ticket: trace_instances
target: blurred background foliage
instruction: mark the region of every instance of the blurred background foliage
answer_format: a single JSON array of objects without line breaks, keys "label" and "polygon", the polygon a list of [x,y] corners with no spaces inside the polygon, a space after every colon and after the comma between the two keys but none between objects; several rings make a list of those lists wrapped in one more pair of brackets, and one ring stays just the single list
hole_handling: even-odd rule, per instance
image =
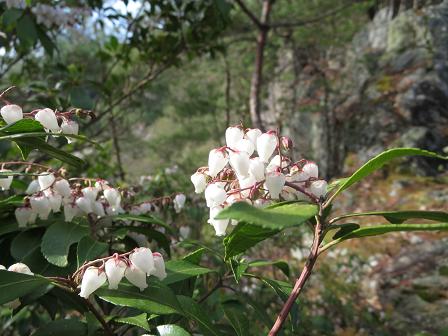
[{"label": "blurred background foliage", "polygon": [[[82,171],[70,170],[73,175],[105,178],[123,186],[138,185],[149,193],[161,195],[177,191],[188,193],[187,212],[173,218],[173,226],[190,228],[190,236],[216,246],[220,244],[207,224],[204,201],[193,193],[188,177],[200,166],[205,165],[209,149],[223,143],[224,128],[241,122],[251,127],[249,99],[259,31],[237,2],[228,0],[78,1],[6,1],[0,2],[0,82],[3,89],[16,86],[7,99],[28,109],[43,106],[65,111],[72,107],[92,110],[97,118],[82,122],[81,133],[101,144],[102,149],[80,142],[71,143],[76,155],[86,160],[88,166]],[[271,23],[264,52],[263,82],[260,91],[262,119],[266,128],[278,129],[294,138],[296,155],[316,160],[328,178],[345,175],[369,157],[394,144],[413,145],[441,152],[448,146],[448,72],[446,64],[447,35],[437,35],[436,29],[448,28],[448,5],[446,1],[414,1],[272,0]],[[415,254],[413,245],[428,246],[428,259],[433,260],[430,247],[433,235],[406,234],[373,240],[364,254],[351,242],[321,263],[301,302],[298,326],[294,335],[448,335],[447,276],[442,271],[447,259],[439,258],[434,270],[414,270],[405,287],[384,290],[385,275],[402,256]],[[337,210],[348,211],[402,208],[445,210],[448,201],[446,169],[438,161],[408,161],[377,174],[346,195]],[[253,249],[252,257],[287,260],[291,267],[289,278],[274,267],[258,272],[290,283],[301,267],[311,238],[305,229],[289,231]],[[281,302],[273,285],[255,286],[259,280],[244,279],[238,285],[246,296],[238,298],[253,306],[247,313],[248,321],[258,314],[275,316]],[[258,18],[263,1],[245,0],[245,7]],[[18,149],[1,144],[0,152],[4,160],[18,156]],[[425,292],[435,288],[445,288],[429,299]],[[420,308],[411,312],[398,309],[401,304]],[[430,317],[435,310],[447,313],[434,321]],[[35,152],[31,158],[42,162],[48,159]],[[176,253],[183,254],[183,247],[176,247]],[[263,326],[250,326],[262,330]]]}]

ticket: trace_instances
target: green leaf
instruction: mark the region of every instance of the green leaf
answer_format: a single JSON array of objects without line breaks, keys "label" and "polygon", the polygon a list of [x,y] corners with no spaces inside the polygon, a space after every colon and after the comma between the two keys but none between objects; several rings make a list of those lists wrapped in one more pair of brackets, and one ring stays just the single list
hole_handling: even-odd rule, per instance
[{"label": "green leaf", "polygon": [[353,217],[366,216],[382,216],[391,223],[398,224],[402,223],[406,220],[416,218],[421,219],[425,219],[435,221],[448,222],[448,213],[440,211],[431,211],[409,210],[405,210],[403,211],[380,211],[360,213],[355,213],[347,214],[334,218],[331,222],[335,222],[341,219]]},{"label": "green leaf", "polygon": [[159,336],[191,336],[191,334],[181,327],[173,324],[168,324],[170,325],[162,325],[157,327],[157,329]]},{"label": "green leaf", "polygon": [[331,229],[335,228],[339,228],[339,229],[333,237],[332,239],[336,239],[345,235],[361,227],[360,226],[360,225],[356,223],[346,223],[332,227],[330,227]]},{"label": "green leaf", "polygon": [[7,270],[0,270],[0,304],[6,303],[30,293],[41,288],[41,287],[49,284],[50,282],[46,279],[42,277],[13,272],[5,271]]},{"label": "green leaf", "polygon": [[77,248],[77,258],[78,268],[86,261],[91,261],[102,255],[108,251],[108,244],[94,240],[89,236],[84,236],[79,242]]},{"label": "green leaf", "polygon": [[24,260],[29,256],[40,249],[42,232],[41,228],[36,228],[24,231],[15,236],[11,243],[10,251],[15,260],[19,262],[25,262]]},{"label": "green leaf", "polygon": [[237,301],[227,301],[229,302],[222,303],[222,305],[225,315],[234,329],[236,333],[236,335],[240,336],[244,336],[248,334],[249,328],[249,321],[246,316],[247,312],[242,308],[243,306]]},{"label": "green leaf", "polygon": [[44,132],[44,129],[42,125],[37,121],[33,119],[25,118],[11,124],[8,124],[1,128],[0,127],[0,132],[3,133],[12,134],[25,133]]},{"label": "green leaf", "polygon": [[17,32],[17,36],[22,44],[26,48],[33,46],[36,42],[38,37],[37,32],[36,26],[32,17],[30,14],[24,14],[18,21],[16,28]]},{"label": "green leaf", "polygon": [[221,335],[215,328],[206,311],[203,310],[202,307],[191,298],[189,297],[178,295],[177,298],[181,305],[184,312],[184,316],[185,316],[196,321],[198,325],[199,329],[204,335],[217,336]]},{"label": "green leaf", "polygon": [[150,329],[147,318],[147,315],[148,314],[144,313],[139,315],[134,316],[115,318],[114,321],[116,322],[137,326],[146,330],[146,331],[150,331]]},{"label": "green leaf", "polygon": [[278,268],[288,277],[289,277],[290,273],[289,264],[285,261],[281,260],[273,261],[257,260],[255,261],[249,262],[248,265],[250,267],[259,267],[270,266],[274,266]]},{"label": "green leaf", "polygon": [[385,164],[391,160],[396,158],[408,156],[424,156],[438,159],[447,160],[448,158],[429,151],[424,150],[416,148],[395,148],[383,152],[370,160],[361,167],[356,171],[340,185],[334,194],[328,199],[326,203],[330,203],[337,195],[357,182],[366,177],[375,171],[379,169]]},{"label": "green leaf", "polygon": [[154,216],[146,215],[145,216],[141,215],[120,214],[120,215],[115,216],[111,217],[113,221],[114,220],[133,221],[143,223],[155,224],[159,225],[163,227],[171,233],[174,233],[173,228],[167,224],[162,220]]},{"label": "green leaf", "polygon": [[61,221],[50,226],[45,233],[42,240],[41,250],[45,258],[51,263],[60,267],[64,267],[68,265],[68,253],[71,245],[80,241],[80,239],[89,234],[89,229],[86,225],[74,223],[67,223]]},{"label": "green leaf", "polygon": [[283,229],[294,226],[300,225],[317,214],[319,208],[315,205],[302,203],[288,203],[269,208],[264,208],[262,209],[254,207],[244,202],[237,202],[222,210],[217,217],[217,219],[233,219],[238,221],[260,226],[264,228],[275,229]]},{"label": "green leaf", "polygon": [[148,278],[148,287],[143,291],[129,284],[121,283],[118,289],[110,290],[106,288],[101,288],[94,293],[105,301],[121,306],[132,307],[148,313],[163,314],[182,313],[182,309],[176,297],[170,288],[155,279]]},{"label": "green leaf", "polygon": [[280,230],[269,229],[254,225],[243,223],[239,223],[228,236],[224,239],[223,243],[225,248],[225,260],[228,260],[232,257],[244,252],[251,247],[255,246],[258,243],[280,232]]},{"label": "green leaf", "polygon": [[166,266],[167,272],[167,277],[162,281],[166,284],[170,284],[184,280],[193,277],[200,275],[206,274],[214,271],[208,268],[196,265],[187,261],[181,260],[174,260],[166,262]]},{"label": "green leaf", "polygon": [[16,8],[10,8],[6,10],[5,11],[2,16],[2,22],[4,26],[15,25],[18,20],[22,15],[23,14],[23,10]]},{"label": "green leaf", "polygon": [[87,334],[87,325],[78,320],[72,319],[62,319],[50,322],[33,333],[32,336],[62,336],[60,335],[69,336],[83,336]]}]

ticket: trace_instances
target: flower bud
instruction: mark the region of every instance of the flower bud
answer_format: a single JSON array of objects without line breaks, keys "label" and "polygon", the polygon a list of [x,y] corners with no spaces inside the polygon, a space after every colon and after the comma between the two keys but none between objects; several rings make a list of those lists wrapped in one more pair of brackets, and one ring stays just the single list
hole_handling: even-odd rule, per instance
[{"label": "flower bud", "polygon": [[153,252],[154,263],[155,269],[151,274],[155,276],[160,280],[161,280],[165,279],[167,275],[165,267],[165,265],[163,257],[160,253],[156,252],[154,254]]},{"label": "flower bud", "polygon": [[113,188],[106,188],[105,190],[104,188],[103,194],[110,206],[114,208],[120,207],[121,197],[120,193],[117,189]]},{"label": "flower bud", "polygon": [[35,180],[32,180],[28,186],[25,192],[26,194],[31,195],[40,191],[40,187],[39,182],[36,178]]},{"label": "flower bud", "polygon": [[208,223],[212,225],[214,227],[216,236],[222,236],[226,234],[226,230],[230,221],[227,219],[215,219],[216,216],[220,213],[223,208],[220,206],[215,206],[211,208],[210,209],[210,217],[208,221]]},{"label": "flower bud", "polygon": [[247,176],[249,172],[249,155],[245,152],[230,152],[229,157],[230,155],[230,164],[235,171],[238,177],[239,176]]},{"label": "flower bud", "polygon": [[[0,188],[3,190],[9,190],[13,180],[13,176],[11,175],[7,175],[9,176],[2,175],[4,176],[0,176]],[[0,172],[6,172],[4,173],[11,172],[11,170],[5,169],[0,169]]]},{"label": "flower bud", "polygon": [[185,204],[186,198],[187,197],[183,194],[177,194],[174,199],[173,204],[174,202],[174,208],[176,213],[180,213],[180,212],[183,208]]},{"label": "flower bud", "polygon": [[48,196],[48,200],[50,204],[51,210],[55,213],[59,212],[62,202],[62,196],[58,194],[54,193],[53,193]]},{"label": "flower bud", "polygon": [[92,207],[93,203],[91,200],[86,197],[79,197],[75,202],[79,209],[86,214],[92,213],[93,211]]},{"label": "flower bud", "polygon": [[100,271],[97,267],[88,267],[84,273],[81,284],[81,289],[79,295],[84,298],[87,299],[89,296],[91,294],[105,283],[107,279],[106,273],[104,271]]},{"label": "flower bud", "polygon": [[246,131],[245,138],[252,142],[254,146],[256,146],[258,137],[262,134],[261,130],[257,129],[250,129]]},{"label": "flower bud", "polygon": [[302,171],[304,173],[309,177],[307,178],[318,178],[318,167],[316,163],[312,162],[308,162],[303,166]]},{"label": "flower bud", "polygon": [[48,108],[43,109],[39,110],[35,116],[35,119],[39,122],[40,122],[43,127],[54,132],[59,131],[60,129],[55,112]]},{"label": "flower bud", "polygon": [[250,158],[249,169],[249,174],[253,176],[256,180],[258,182],[264,180],[265,176],[265,164],[261,161],[259,157],[255,157],[251,159]]},{"label": "flower bud", "polygon": [[324,180],[317,180],[312,182],[309,189],[312,194],[319,198],[320,198],[326,195],[327,189],[327,182]]},{"label": "flower bud", "polygon": [[283,149],[287,151],[292,150],[293,146],[293,142],[292,141],[289,137],[285,136],[282,136],[280,139],[280,141],[282,148]]},{"label": "flower bud", "polygon": [[31,208],[27,207],[20,207],[15,209],[15,216],[18,223],[19,228],[23,228],[24,227],[28,224],[30,219],[33,214],[33,210]]},{"label": "flower bud", "polygon": [[142,291],[149,286],[147,284],[146,281],[146,274],[143,272],[138,268],[132,264],[126,269],[125,274],[125,276],[128,281],[132,284],[137,287]]},{"label": "flower bud", "polygon": [[249,140],[245,139],[241,139],[235,146],[235,148],[237,151],[246,152],[249,156],[250,157],[253,153],[255,149],[255,147],[253,143]]},{"label": "flower bud", "polygon": [[206,199],[207,206],[210,207],[216,206],[221,204],[225,201],[227,194],[225,190],[217,183],[213,183],[208,185],[206,189],[204,194]]},{"label": "flower bud", "polygon": [[[61,129],[62,133],[72,135],[77,135],[79,131],[79,127],[78,123],[72,120],[68,120],[64,119],[61,125]],[[73,142],[73,138],[67,137],[66,136],[68,143],[72,143]]]},{"label": "flower bud", "polygon": [[21,107],[17,105],[13,104],[8,104],[10,105],[6,105],[1,108],[0,113],[2,117],[7,124],[10,124],[20,120],[23,118],[23,112]]},{"label": "flower bud", "polygon": [[285,184],[285,175],[279,172],[271,172],[266,175],[266,181],[265,183],[268,190],[272,199],[278,199],[283,187]]},{"label": "flower bud", "polygon": [[64,197],[68,197],[71,195],[71,191],[69,182],[68,181],[64,179],[59,179],[61,180],[57,180],[53,185],[53,188],[56,192]]},{"label": "flower bud", "polygon": [[257,151],[261,160],[264,162],[268,162],[270,158],[275,150],[278,144],[278,142],[276,134],[272,132],[267,132],[269,133],[264,133],[257,138]]},{"label": "flower bud", "polygon": [[220,150],[216,149],[212,149],[209,153],[208,164],[209,171],[209,175],[212,177],[216,177],[216,175],[222,171],[222,170],[227,164],[229,160],[225,152],[225,151]]},{"label": "flower bud", "polygon": [[26,264],[22,263],[15,263],[8,268],[8,271],[25,274],[30,275],[34,275],[34,274]]},{"label": "flower bud", "polygon": [[105,266],[105,273],[106,273],[109,284],[109,289],[117,289],[120,282],[124,276],[127,266],[125,262],[124,261],[117,258],[113,258],[106,261]]},{"label": "flower bud", "polygon": [[48,199],[46,196],[42,195],[43,196],[34,196],[30,197],[30,204],[33,211],[43,220],[49,219],[48,218],[48,217],[51,211],[51,207]]},{"label": "flower bud", "polygon": [[207,185],[207,181],[205,173],[197,172],[193,174],[190,179],[193,184],[195,189],[195,193],[202,193],[205,189]]},{"label": "flower bud", "polygon": [[64,206],[64,214],[65,222],[71,222],[75,216],[77,216],[79,212],[79,208],[75,205],[70,203],[65,205]]},{"label": "flower bud", "polygon": [[99,190],[95,187],[86,187],[81,190],[84,196],[85,197],[89,200],[93,202],[96,200]]},{"label": "flower bud", "polygon": [[238,127],[228,127],[226,130],[225,134],[226,142],[227,146],[233,149],[234,149],[237,143],[244,137],[244,133],[242,129]]},{"label": "flower bud", "polygon": [[152,253],[150,249],[149,248],[139,247],[141,248],[136,248],[133,253],[130,254],[129,259],[131,260],[132,264],[136,267],[141,271],[149,275],[154,269],[154,261]]},{"label": "flower bud", "polygon": [[51,187],[53,184],[55,180],[55,178],[54,174],[50,173],[42,173],[42,174],[38,176],[38,181],[40,188],[40,190],[45,190]]}]

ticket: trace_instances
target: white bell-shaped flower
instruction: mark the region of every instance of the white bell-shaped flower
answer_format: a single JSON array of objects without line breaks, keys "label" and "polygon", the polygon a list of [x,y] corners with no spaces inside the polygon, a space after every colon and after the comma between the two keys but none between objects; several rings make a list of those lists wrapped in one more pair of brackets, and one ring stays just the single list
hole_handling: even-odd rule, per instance
[{"label": "white bell-shaped flower", "polygon": [[174,199],[173,201],[174,207],[176,213],[180,213],[181,211],[184,207],[186,199],[186,196],[183,194],[177,194]]},{"label": "white bell-shaped flower", "polygon": [[143,272],[149,275],[154,269],[154,259],[152,253],[152,252],[149,248],[141,247],[136,249],[130,254],[129,258],[135,267],[136,267]]},{"label": "white bell-shaped flower", "polygon": [[8,268],[8,271],[25,274],[30,275],[34,275],[34,274],[26,264],[22,263],[15,263]]},{"label": "white bell-shaped flower", "polygon": [[252,142],[255,148],[257,144],[257,140],[260,135],[262,135],[262,131],[261,130],[256,128],[257,129],[251,129],[247,130],[246,135],[245,133],[245,138]]},{"label": "white bell-shaped flower", "polygon": [[303,172],[304,171],[299,171],[295,173],[289,176],[288,175],[286,179],[288,182],[299,183],[303,183],[309,180],[309,176],[308,174]]},{"label": "white bell-shaped flower", "polygon": [[107,260],[105,264],[105,271],[108,281],[109,285],[109,289],[117,289],[120,282],[124,276],[127,266],[125,262],[124,261],[117,258],[114,258]]},{"label": "white bell-shaped flower", "polygon": [[[2,175],[4,176],[0,176],[0,186],[1,190],[9,190],[13,180],[13,176],[11,175],[7,175],[9,176]],[[1,172],[7,173],[12,171],[11,170],[5,169],[0,169],[0,173]]]},{"label": "white bell-shaped flower", "polygon": [[[79,129],[79,125],[76,121],[64,119],[61,125],[61,129],[62,133],[72,135],[78,135]],[[73,142],[73,138],[70,137],[66,137],[69,144]]]},{"label": "white bell-shaped flower", "polygon": [[249,174],[255,178],[257,182],[264,180],[265,176],[265,164],[261,161],[259,157],[255,157],[251,159],[250,158],[249,167]]},{"label": "white bell-shaped flower", "polygon": [[90,199],[86,197],[78,197],[75,202],[79,209],[86,214],[92,213],[93,211],[93,204],[94,202]]},{"label": "white bell-shaped flower", "polygon": [[309,188],[309,191],[314,195],[319,198],[325,196],[327,191],[327,182],[324,180],[317,180],[312,182]]},{"label": "white bell-shaped flower", "polygon": [[95,183],[95,187],[100,190],[104,190],[109,187],[109,182],[106,180],[102,179],[98,179]]},{"label": "white bell-shaped flower", "polygon": [[241,152],[239,151],[235,152],[231,151],[229,155],[230,157],[230,164],[238,176],[248,176],[249,170],[249,161],[250,163],[249,155],[245,152]]},{"label": "white bell-shaped flower", "polygon": [[33,210],[29,207],[20,207],[15,209],[15,216],[18,223],[19,228],[22,228],[26,226],[29,222],[29,221],[33,214]]},{"label": "white bell-shaped flower", "polygon": [[79,295],[84,298],[87,299],[89,296],[91,294],[103,285],[107,281],[107,277],[105,272],[100,270],[96,267],[88,267],[85,271],[81,283],[81,289]]},{"label": "white bell-shaped flower", "polygon": [[28,186],[25,192],[26,194],[31,195],[40,191],[40,187],[39,182],[36,178],[35,180],[32,180]]},{"label": "white bell-shaped flower", "polygon": [[227,164],[229,160],[227,155],[225,151],[220,150],[216,149],[212,149],[209,153],[208,164],[209,171],[209,175],[212,177],[216,177],[223,169]]},{"label": "white bell-shaped flower", "polygon": [[55,178],[54,174],[50,173],[46,172],[48,173],[42,173],[42,174],[38,176],[38,181],[40,188],[40,190],[45,190],[51,187],[53,184],[55,180]]},{"label": "white bell-shaped flower", "polygon": [[23,118],[23,112],[21,107],[17,105],[13,104],[8,104],[10,105],[6,105],[1,108],[0,113],[2,117],[7,124],[10,124],[20,120]]},{"label": "white bell-shaped flower", "polygon": [[160,280],[161,280],[165,279],[167,275],[165,267],[165,263],[163,257],[160,253],[156,252],[154,254],[153,252],[154,263],[155,269],[151,274],[155,276]]},{"label": "white bell-shaped flower", "polygon": [[54,111],[48,108],[43,109],[39,110],[35,116],[35,119],[39,122],[40,122],[43,127],[54,132],[56,132],[60,130],[60,129],[56,115]]},{"label": "white bell-shaped flower", "polygon": [[142,291],[148,287],[146,280],[146,273],[141,271],[140,269],[135,266],[135,265],[131,264],[130,266],[126,268],[125,275],[126,279],[132,284],[137,287]]},{"label": "white bell-shaped flower", "polygon": [[205,193],[204,193],[206,201],[208,207],[211,207],[216,206],[221,204],[225,201],[227,194],[226,192],[219,183],[211,183],[213,184],[209,184],[205,190]]},{"label": "white bell-shaped flower", "polygon": [[264,133],[257,138],[257,142],[256,146],[258,154],[260,158],[263,162],[268,162],[273,153],[277,147],[278,143],[278,140],[276,134],[272,132],[266,132],[268,133]]},{"label": "white bell-shaped flower", "polygon": [[79,212],[79,208],[74,204],[70,203],[64,205],[64,214],[65,222],[71,222],[75,216],[77,216]]},{"label": "white bell-shaped flower", "polygon": [[251,189],[247,189],[255,185],[257,181],[256,180],[254,176],[250,175],[246,177],[242,177],[238,178],[240,189],[245,189],[240,191],[241,196],[245,198],[249,197]]},{"label": "white bell-shaped flower", "polygon": [[69,182],[65,179],[60,179],[53,183],[53,189],[59,194],[64,197],[68,197],[71,195],[71,191]]},{"label": "white bell-shaped flower", "polygon": [[238,151],[246,152],[249,156],[249,157],[254,153],[255,147],[255,146],[250,140],[246,139],[242,139],[235,145],[235,149]]},{"label": "white bell-shaped flower", "polygon": [[53,193],[48,196],[48,200],[50,204],[51,210],[55,213],[59,212],[62,202],[62,196],[56,193]]},{"label": "white bell-shaped flower", "polygon": [[227,146],[233,149],[234,149],[237,143],[244,137],[244,133],[242,129],[238,127],[229,127],[226,129],[225,136]]},{"label": "white bell-shaped flower", "polygon": [[99,190],[95,187],[86,187],[81,190],[84,196],[85,197],[91,201],[93,202],[96,200]]},{"label": "white bell-shaped flower", "polygon": [[215,206],[211,208],[210,209],[210,217],[208,221],[208,223],[212,225],[214,227],[216,236],[223,236],[226,234],[226,230],[229,224],[229,220],[227,219],[215,219],[216,216],[221,212],[223,208],[220,206]]},{"label": "white bell-shaped flower", "polygon": [[279,167],[283,168],[287,167],[287,162],[283,159],[281,163],[280,160],[280,155],[275,155],[270,161],[266,169],[266,172],[269,172],[277,170]]},{"label": "white bell-shaped flower", "polygon": [[30,197],[30,204],[32,209],[40,218],[44,220],[48,219],[48,217],[51,211],[51,208],[50,203],[47,197],[43,195],[39,195],[41,196],[34,196]]},{"label": "white bell-shaped flower", "polygon": [[305,164],[302,169],[302,172],[308,176],[308,178],[318,178],[318,167],[316,163],[312,162],[309,162]]},{"label": "white bell-shaped flower", "polygon": [[0,270],[6,270],[6,267],[4,265],[0,265]]},{"label": "white bell-shaped flower", "polygon": [[106,215],[105,212],[103,205],[100,201],[96,201],[92,203],[92,212],[99,217],[104,217]]},{"label": "white bell-shaped flower", "polygon": [[195,193],[202,193],[205,189],[207,185],[207,179],[205,174],[200,172],[197,172],[193,174],[190,179],[193,184],[195,189]]},{"label": "white bell-shaped flower", "polygon": [[269,192],[272,199],[278,199],[281,192],[285,184],[286,178],[285,180],[285,175],[279,172],[271,172],[266,174],[266,179],[265,184]]},{"label": "white bell-shaped flower", "polygon": [[103,194],[110,206],[115,208],[120,206],[121,200],[121,195],[119,191],[117,189],[113,188],[106,188],[105,190],[104,188]]}]

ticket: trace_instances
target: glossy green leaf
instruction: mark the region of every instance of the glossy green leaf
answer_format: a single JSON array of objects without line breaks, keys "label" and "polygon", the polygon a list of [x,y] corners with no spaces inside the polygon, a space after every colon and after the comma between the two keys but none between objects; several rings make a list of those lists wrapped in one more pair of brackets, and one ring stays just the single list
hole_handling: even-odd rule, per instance
[{"label": "glossy green leaf", "polygon": [[51,283],[48,280],[42,277],[23,274],[14,272],[10,272],[5,270],[0,270],[0,304],[6,303],[30,293],[36,290]]},{"label": "glossy green leaf", "polygon": [[159,314],[167,314],[178,313],[182,314],[182,309],[177,299],[172,290],[162,283],[154,279],[148,278],[148,288],[141,292],[137,287],[125,283],[121,284],[117,290],[110,290],[106,288],[101,288],[94,293],[105,301],[121,306],[132,307],[140,310],[144,312]]},{"label": "glossy green leaf", "polygon": [[372,216],[382,216],[391,223],[398,224],[402,223],[409,219],[425,219],[435,221],[448,222],[448,213],[441,211],[431,211],[409,210],[405,210],[403,211],[376,211],[372,212],[356,213],[346,214],[335,218],[333,221],[334,222],[341,219],[353,217]]},{"label": "glossy green leaf", "polygon": [[48,323],[44,326],[40,328],[35,332],[31,335],[34,336],[82,336],[87,335],[87,328],[86,324],[78,320],[74,319],[62,319],[54,321]]},{"label": "glossy green leaf", "polygon": [[24,133],[37,132],[44,132],[44,129],[42,125],[37,121],[35,119],[25,118],[13,123],[5,125],[5,126],[0,128],[0,132],[3,136],[3,133],[8,134]]},{"label": "glossy green leaf", "polygon": [[239,223],[233,230],[224,240],[223,242],[225,249],[225,259],[228,260],[232,257],[244,252],[251,247],[264,240],[271,237],[280,232],[280,230],[276,230],[260,227],[260,226],[243,223]]},{"label": "glossy green leaf", "polygon": [[176,325],[170,324],[168,325],[162,325],[157,327],[157,331],[159,335],[160,336],[191,336],[191,334],[181,327]]},{"label": "glossy green leaf", "polygon": [[30,230],[23,231],[16,235],[12,241],[10,251],[15,260],[19,262],[25,262],[24,260],[29,256],[40,249],[42,232],[41,228],[28,229]]},{"label": "glossy green leaf", "polygon": [[448,158],[432,152],[416,148],[395,148],[383,152],[370,160],[361,167],[356,171],[340,185],[332,196],[328,199],[327,203],[329,203],[340,193],[362,179],[366,177],[375,171],[379,169],[385,164],[391,160],[396,158],[408,156],[422,156],[434,158],[439,159],[447,160]]},{"label": "glossy green leaf", "polygon": [[170,284],[184,280],[193,277],[200,275],[206,274],[214,271],[208,268],[203,267],[183,260],[171,260],[166,263],[167,277],[162,281],[166,284]]},{"label": "glossy green leaf", "polygon": [[83,224],[78,224],[73,222],[69,223],[60,221],[50,226],[45,233],[42,240],[41,250],[45,258],[51,263],[60,267],[65,267],[68,263],[68,253],[71,245],[80,241],[85,236],[89,234],[89,229],[87,225]]},{"label": "glossy green leaf", "polygon": [[225,315],[234,329],[237,336],[246,336],[250,328],[249,321],[246,316],[247,312],[243,309],[243,305],[237,301],[230,301],[222,303],[222,305]]},{"label": "glossy green leaf", "polygon": [[17,32],[17,36],[23,46],[27,48],[32,46],[36,43],[37,39],[37,31],[36,26],[31,14],[27,13],[21,17],[18,21],[16,28]]},{"label": "glossy green leaf", "polygon": [[221,335],[219,331],[215,328],[206,311],[197,303],[193,299],[189,297],[178,295],[177,298],[181,305],[184,312],[184,316],[191,319],[195,320],[201,333],[207,336],[217,336]]},{"label": "glossy green leaf", "polygon": [[289,266],[287,262],[282,260],[270,261],[260,260],[256,260],[248,263],[249,268],[250,267],[259,267],[270,266],[274,266],[281,270],[288,278],[290,274],[290,271]]},{"label": "glossy green leaf", "polygon": [[108,251],[108,244],[106,243],[100,242],[93,239],[89,236],[84,236],[79,242],[77,248],[77,262],[79,267],[86,261],[91,261],[104,254]]},{"label": "glossy green leaf", "polygon": [[22,15],[23,14],[23,10],[16,8],[7,8],[3,13],[1,17],[2,17],[2,21],[3,25],[7,26],[11,25],[15,25],[18,20]]},{"label": "glossy green leaf", "polygon": [[148,322],[147,315],[148,314],[144,313],[135,316],[123,317],[115,318],[114,321],[116,322],[137,326],[150,332],[150,328]]},{"label": "glossy green leaf", "polygon": [[295,202],[296,203],[288,203],[269,208],[257,208],[248,204],[245,202],[238,202],[222,210],[217,217],[219,219],[231,219],[271,229],[283,229],[294,226],[300,225],[317,214],[319,208],[315,205]]},{"label": "glossy green leaf", "polygon": [[332,229],[335,228],[335,229],[338,228],[339,229],[334,235],[332,239],[336,239],[345,235],[361,227],[360,226],[360,225],[356,223],[346,223],[332,227]]}]

